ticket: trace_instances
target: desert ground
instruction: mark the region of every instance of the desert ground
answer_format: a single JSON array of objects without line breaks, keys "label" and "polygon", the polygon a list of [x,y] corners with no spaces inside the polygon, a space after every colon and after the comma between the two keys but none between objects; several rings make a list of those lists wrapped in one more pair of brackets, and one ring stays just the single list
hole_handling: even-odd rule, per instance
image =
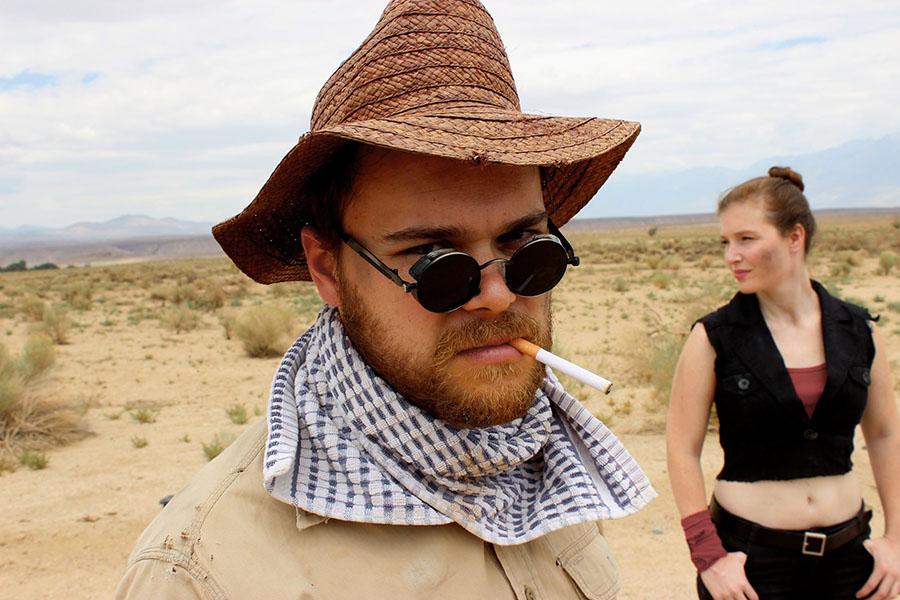
[{"label": "desert ground", "polygon": [[[0,274],[0,363],[0,436],[0,597],[19,600],[29,598],[94,598],[111,596],[136,537],[160,509],[159,499],[177,492],[221,447],[264,412],[268,388],[280,357],[267,353],[267,344],[281,350],[312,322],[320,304],[311,283],[259,286],[243,276],[224,257]],[[555,352],[616,382],[608,397],[568,379],[568,388],[617,433],[651,478],[660,496],[637,515],[605,524],[621,571],[623,599],[693,598],[694,575],[667,479],[664,432],[668,387],[679,349],[693,319],[724,303],[734,292],[733,282],[721,259],[715,224],[596,232],[572,232],[571,240],[583,260],[553,293]],[[863,305],[878,314],[894,376],[900,373],[900,212],[893,216],[826,219],[810,259],[812,275],[841,297]],[[883,519],[861,435],[854,460],[865,499],[875,510],[874,532],[881,532]],[[702,457],[709,486],[722,461],[713,422]],[[263,339],[269,326],[274,340]]]}]

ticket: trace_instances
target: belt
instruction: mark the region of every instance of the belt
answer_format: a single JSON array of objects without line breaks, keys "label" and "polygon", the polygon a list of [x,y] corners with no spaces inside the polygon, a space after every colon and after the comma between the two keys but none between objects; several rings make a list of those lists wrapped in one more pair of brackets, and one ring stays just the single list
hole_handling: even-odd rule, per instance
[{"label": "belt", "polygon": [[814,528],[807,531],[787,530],[768,528],[735,515],[722,508],[713,496],[710,505],[710,512],[712,520],[720,531],[724,531],[743,541],[769,547],[773,547],[797,551],[802,554],[812,556],[823,556],[826,551],[834,550],[852,541],[868,530],[868,524],[872,517],[872,511],[861,507],[857,515],[847,521],[833,526]]}]

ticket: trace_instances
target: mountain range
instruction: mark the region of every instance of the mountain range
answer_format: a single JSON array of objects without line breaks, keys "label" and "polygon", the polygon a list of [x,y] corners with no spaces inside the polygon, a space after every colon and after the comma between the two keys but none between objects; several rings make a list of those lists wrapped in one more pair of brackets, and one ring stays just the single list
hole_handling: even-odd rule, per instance
[{"label": "mountain range", "polygon": [[[820,152],[766,158],[744,169],[705,167],[673,172],[633,174],[615,173],[594,199],[568,227],[573,228],[602,228],[639,226],[643,223],[661,224],[702,220],[712,222],[717,197],[727,188],[747,179],[764,174],[771,165],[788,165],[802,174],[807,185],[806,193],[815,212],[827,212],[833,209],[900,209],[900,132],[875,140],[855,140]],[[15,228],[0,228],[0,266],[23,259],[29,263],[54,262],[65,264],[125,260],[152,257],[201,256],[222,254],[211,235],[211,223],[130,214],[101,223],[80,222],[59,229],[26,224]],[[882,214],[897,214],[891,210]]]},{"label": "mountain range", "polygon": [[25,225],[14,228],[0,228],[0,246],[27,246],[57,244],[75,244],[138,239],[143,238],[193,237],[210,235],[211,223],[184,221],[169,217],[158,219],[143,215],[124,215],[105,222],[80,222],[61,228],[51,228],[32,225]]},{"label": "mountain range", "polygon": [[717,199],[723,191],[747,179],[764,175],[772,165],[789,166],[802,175],[806,186],[805,192],[813,210],[839,208],[900,207],[900,132],[875,140],[856,140],[818,152],[788,156],[775,156],[763,159],[743,169],[716,167],[695,168],[683,171],[635,174],[615,173],[588,206],[580,213],[580,217],[618,217],[705,213],[714,212]]}]

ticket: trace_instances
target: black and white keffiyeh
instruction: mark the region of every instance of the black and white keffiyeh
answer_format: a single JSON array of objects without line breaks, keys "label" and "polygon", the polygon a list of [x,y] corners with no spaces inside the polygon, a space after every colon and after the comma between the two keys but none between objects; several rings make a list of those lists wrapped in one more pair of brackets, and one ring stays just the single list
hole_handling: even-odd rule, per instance
[{"label": "black and white keffiyeh", "polygon": [[264,468],[265,489],[279,500],[324,517],[359,522],[401,525],[440,525],[454,522],[485,541],[501,545],[524,543],[560,528],[581,522],[622,517],[637,511],[657,495],[645,474],[615,436],[565,391],[550,369],[527,414],[511,423],[479,429],[456,429],[406,401],[370,368],[349,342],[335,308],[325,306],[314,325],[288,350],[274,378],[268,409],[269,431]]}]

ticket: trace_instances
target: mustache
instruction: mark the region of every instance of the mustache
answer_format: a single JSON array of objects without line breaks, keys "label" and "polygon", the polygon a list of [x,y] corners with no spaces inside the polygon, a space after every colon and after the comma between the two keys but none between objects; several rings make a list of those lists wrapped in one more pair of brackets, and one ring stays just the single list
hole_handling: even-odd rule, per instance
[{"label": "mustache", "polygon": [[498,338],[511,338],[520,337],[541,345],[548,336],[538,320],[526,314],[511,312],[506,312],[492,320],[475,319],[464,323],[443,333],[436,344],[435,359],[438,364],[448,361],[458,352],[471,348],[485,345],[489,342]]}]

